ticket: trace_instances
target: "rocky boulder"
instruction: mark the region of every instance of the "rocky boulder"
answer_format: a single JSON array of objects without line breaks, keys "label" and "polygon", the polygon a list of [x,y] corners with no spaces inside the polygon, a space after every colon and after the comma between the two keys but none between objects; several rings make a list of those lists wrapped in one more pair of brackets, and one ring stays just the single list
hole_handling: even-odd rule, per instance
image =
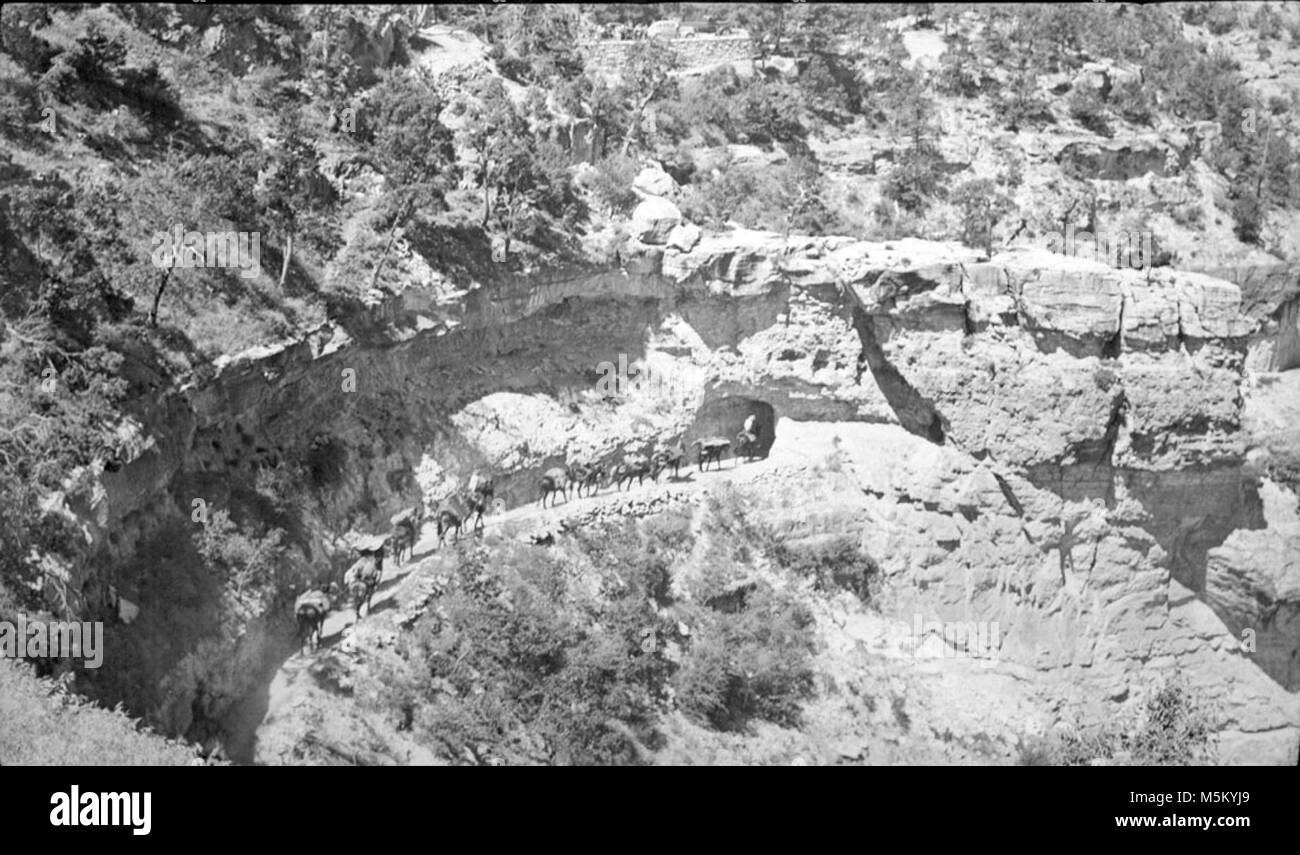
[{"label": "rocky boulder", "polygon": [[1100,179],[1104,180],[1123,181],[1151,174],[1164,178],[1169,148],[1157,137],[1143,137],[1114,141],[1103,144],[1087,141],[1071,142],[1057,152],[1056,161],[1069,176],[1086,180]]},{"label": "rocky boulder", "polygon": [[658,165],[644,167],[633,181],[633,190],[644,198],[650,197],[673,198],[678,194],[679,190],[677,183],[672,177]]},{"label": "rocky boulder", "polygon": [[702,234],[699,227],[689,223],[682,223],[673,229],[669,235],[667,243],[669,247],[677,249],[682,252],[691,252],[701,240]]},{"label": "rocky boulder", "polygon": [[634,211],[631,220],[631,234],[643,243],[653,245],[663,245],[667,243],[669,235],[680,223],[682,218],[681,213],[675,204],[665,199],[657,197],[650,197],[643,200]]}]

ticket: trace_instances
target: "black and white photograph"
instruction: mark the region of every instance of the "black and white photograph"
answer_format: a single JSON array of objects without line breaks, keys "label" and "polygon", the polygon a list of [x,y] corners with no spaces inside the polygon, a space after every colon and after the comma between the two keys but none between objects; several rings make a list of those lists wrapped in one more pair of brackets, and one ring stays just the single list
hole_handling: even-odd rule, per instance
[{"label": "black and white photograph", "polygon": [[[1300,2],[435,4],[5,3],[0,11],[0,767],[481,766],[1276,767],[1300,764]],[[1232,835],[1271,789],[1225,771],[1190,779],[1126,769],[1053,778],[1115,787],[1088,815],[1098,827],[1163,825]],[[123,841],[165,821],[163,780],[114,788],[52,775],[32,827],[119,825]],[[247,799],[270,799],[278,786],[251,772]],[[1037,790],[1034,773],[1008,772],[999,786]]]}]

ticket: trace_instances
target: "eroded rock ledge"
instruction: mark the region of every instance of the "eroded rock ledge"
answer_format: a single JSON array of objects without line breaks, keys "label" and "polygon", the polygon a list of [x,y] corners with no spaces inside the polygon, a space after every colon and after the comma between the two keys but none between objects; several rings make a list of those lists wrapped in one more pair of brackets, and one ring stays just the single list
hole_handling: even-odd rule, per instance
[{"label": "eroded rock ledge", "polygon": [[[1240,570],[1244,558],[1230,546],[1266,530],[1259,471],[1246,465],[1253,438],[1242,422],[1248,351],[1259,342],[1260,322],[1243,312],[1240,287],[1206,275],[1169,270],[1131,271],[1023,249],[990,258],[958,245],[906,240],[884,244],[741,231],[704,237],[689,250],[650,248],[617,270],[576,270],[516,279],[492,289],[435,292],[413,288],[292,343],[227,359],[212,375],[136,409],[148,443],[121,471],[103,474],[103,500],[87,521],[92,559],[80,572],[89,577],[107,574],[147,612],[164,615],[174,605],[154,597],[138,555],[173,520],[186,521],[195,496],[219,505],[235,501],[264,471],[287,467],[300,474],[301,499],[293,534],[323,567],[340,526],[376,527],[422,492],[444,492],[477,468],[501,473],[499,492],[511,507],[534,499],[535,473],[566,458],[613,457],[672,438],[735,430],[734,415],[764,406],[778,425],[782,420],[900,424],[926,445],[992,467],[1004,502],[1020,502],[1013,478],[1094,514],[1123,516],[1123,526],[1158,544],[1146,550],[1155,586],[1166,571],[1195,595],[1207,590],[1207,555],[1215,548],[1212,603],[1230,623],[1260,622],[1272,650],[1295,649],[1295,624],[1245,607],[1252,591],[1291,609],[1297,598],[1283,565]],[[659,378],[612,404],[593,391],[600,362],[617,362],[621,353]],[[168,696],[145,693],[142,702],[164,728],[185,730],[198,678],[167,681]],[[146,680],[161,685],[200,637],[168,640],[169,655],[154,657]],[[1263,668],[1279,683],[1289,681],[1281,653],[1230,667]],[[256,688],[236,679],[225,690],[235,696]],[[136,641],[164,626],[143,622]],[[1097,572],[1125,574],[1122,561]]]}]

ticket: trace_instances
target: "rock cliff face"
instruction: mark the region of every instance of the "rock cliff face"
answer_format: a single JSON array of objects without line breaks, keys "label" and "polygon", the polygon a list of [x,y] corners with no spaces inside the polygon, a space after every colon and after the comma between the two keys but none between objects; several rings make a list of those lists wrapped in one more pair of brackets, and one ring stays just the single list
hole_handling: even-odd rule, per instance
[{"label": "rock cliff face", "polygon": [[[491,291],[434,296],[416,289],[289,346],[245,355],[139,411],[149,448],[105,481],[105,504],[95,512],[92,574],[109,574],[149,615],[174,609],[151,579],[169,570],[139,560],[201,498],[214,507],[240,503],[264,473],[291,472],[293,505],[283,524],[323,576],[348,526],[381,530],[389,515],[422,495],[439,500],[477,470],[496,472],[507,508],[533,501],[536,474],[564,460],[612,458],[680,438],[734,434],[746,413],[760,413],[774,456],[818,423],[840,423],[854,465],[830,505],[842,510],[832,527],[857,534],[887,572],[895,615],[1003,621],[1002,674],[1030,680],[1041,705],[1119,704],[1154,669],[1183,669],[1214,690],[1228,707],[1223,754],[1230,762],[1296,763],[1300,716],[1296,700],[1296,495],[1256,459],[1262,445],[1285,453],[1295,438],[1247,413],[1255,388],[1251,349],[1285,345],[1243,307],[1242,288],[1211,276],[1162,268],[1137,272],[1029,250],[988,258],[961,246],[912,240],[883,244],[740,231],[704,237],[690,249],[650,247],[619,270],[589,270],[519,278]],[[154,719],[173,731],[192,729],[197,714],[228,738],[283,650],[283,602],[250,619],[245,650],[194,658],[202,633],[167,640],[143,681],[167,688],[141,694]],[[597,392],[602,363],[621,364],[639,372],[614,401]],[[122,630],[144,649],[169,622],[145,619]],[[777,521],[816,519],[797,507],[771,510]],[[1238,644],[1244,629],[1255,630],[1257,653]]]}]

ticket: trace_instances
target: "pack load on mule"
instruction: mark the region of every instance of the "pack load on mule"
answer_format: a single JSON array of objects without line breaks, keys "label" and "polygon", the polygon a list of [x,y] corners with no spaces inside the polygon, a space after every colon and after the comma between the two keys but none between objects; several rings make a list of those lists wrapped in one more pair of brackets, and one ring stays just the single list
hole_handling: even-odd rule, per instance
[{"label": "pack load on mule", "polygon": [[611,480],[617,491],[621,489],[623,482],[627,483],[628,490],[631,490],[633,479],[639,487],[647,476],[657,481],[658,472],[651,460],[640,454],[631,454],[626,456],[623,461],[612,468]]},{"label": "pack load on mule", "polygon": [[467,494],[465,498],[465,505],[468,511],[465,517],[466,521],[474,519],[473,530],[477,531],[484,528],[484,515],[489,507],[490,496],[486,495],[480,491],[474,490]]},{"label": "pack load on mule", "polygon": [[491,476],[481,479],[471,479],[472,485],[470,489],[471,495],[477,496],[492,513],[499,513],[504,512],[506,505],[504,497],[498,498],[495,494],[495,476]]},{"label": "pack load on mule", "polygon": [[357,538],[352,547],[362,556],[350,566],[344,577],[344,586],[353,596],[357,621],[360,617],[363,603],[369,613],[374,592],[382,578],[384,550],[390,538],[380,535]]},{"label": "pack load on mule", "polygon": [[327,611],[331,608],[330,598],[324,591],[317,589],[313,589],[300,594],[295,601],[295,613],[299,613],[307,609],[313,608],[318,610]]},{"label": "pack load on mule", "polygon": [[354,551],[361,555],[373,555],[382,553],[390,538],[385,534],[355,536],[350,543]]},{"label": "pack load on mule", "polygon": [[605,475],[604,466],[599,462],[590,464],[577,463],[569,467],[569,479],[575,486],[575,492],[578,497],[582,497],[584,488],[588,496],[595,495]]},{"label": "pack load on mule", "polygon": [[680,466],[686,457],[686,449],[680,437],[675,444],[656,452],[652,461],[652,466],[657,473],[665,470],[670,467],[673,469],[673,479],[680,478]]},{"label": "pack load on mule", "polygon": [[319,647],[324,623],[332,605],[329,595],[324,591],[316,589],[301,593],[295,600],[294,611],[298,627],[300,641],[303,647],[309,646],[314,650]]},{"label": "pack load on mule", "polygon": [[553,467],[546,470],[539,480],[539,490],[541,501],[541,506],[545,509],[547,497],[551,497],[553,507],[557,495],[568,501],[569,473],[566,467]]},{"label": "pack load on mule", "polygon": [[443,507],[438,512],[436,523],[436,527],[438,538],[438,544],[440,548],[445,545],[445,539],[448,533],[455,532],[454,540],[458,542],[462,525],[462,519],[460,515],[448,507]]},{"label": "pack load on mule", "polygon": [[701,472],[705,470],[709,463],[716,462],[720,470],[722,457],[731,444],[731,440],[724,437],[714,436],[695,440],[691,446],[698,445],[700,449],[697,463]]},{"label": "pack load on mule", "polygon": [[393,556],[395,562],[401,563],[403,554],[407,553],[412,556],[418,536],[421,512],[421,508],[417,506],[409,508],[399,512],[389,519],[392,527]]}]

